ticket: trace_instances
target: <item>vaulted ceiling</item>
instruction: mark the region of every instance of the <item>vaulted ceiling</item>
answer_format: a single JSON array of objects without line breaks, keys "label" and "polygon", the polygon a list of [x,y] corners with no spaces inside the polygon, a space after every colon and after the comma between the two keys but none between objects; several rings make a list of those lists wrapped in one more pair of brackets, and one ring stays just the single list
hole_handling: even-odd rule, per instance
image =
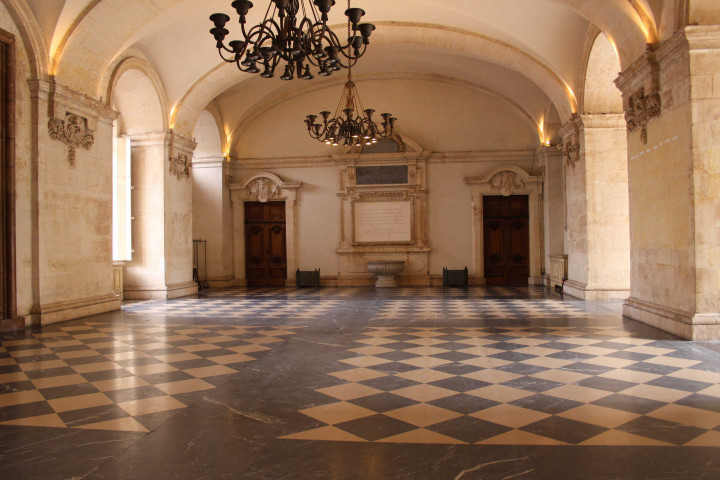
[{"label": "vaulted ceiling", "polygon": [[[415,80],[458,87],[492,96],[542,129],[546,117],[561,123],[578,110],[585,81],[585,66],[597,32],[604,32],[624,69],[645,52],[645,45],[670,36],[674,30],[676,0],[352,0],[352,5],[366,10],[365,20],[376,25],[369,50],[352,73],[361,81]],[[282,81],[277,78],[268,80],[240,72],[232,65],[221,63],[210,33],[209,14],[222,11],[232,17],[230,37],[240,37],[231,0],[3,0],[15,14],[32,12],[37,22],[27,35],[35,36],[38,75],[53,74],[59,83],[92,97],[108,99],[123,63],[131,59],[152,79],[160,97],[166,124],[180,133],[191,135],[200,112],[210,107],[228,137],[242,130],[261,113],[285,101],[332,87],[336,93],[345,79],[342,71],[327,79]],[[329,23],[340,29],[345,29],[344,2],[339,1],[331,11]],[[257,23],[265,12],[267,0],[255,0],[248,23]]]}]

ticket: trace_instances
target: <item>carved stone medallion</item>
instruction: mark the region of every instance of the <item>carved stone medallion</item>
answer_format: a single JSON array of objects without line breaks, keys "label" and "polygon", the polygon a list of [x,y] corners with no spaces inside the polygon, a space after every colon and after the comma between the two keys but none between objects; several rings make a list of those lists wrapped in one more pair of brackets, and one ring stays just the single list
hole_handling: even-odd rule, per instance
[{"label": "carved stone medallion", "polygon": [[570,140],[565,141],[557,147],[562,152],[566,162],[566,164],[572,168],[574,168],[576,163],[579,161],[579,157],[580,145]]},{"label": "carved stone medallion", "polygon": [[169,158],[170,164],[170,168],[169,170],[170,174],[175,175],[179,179],[183,177],[189,177],[191,167],[191,163],[187,155],[179,153],[175,158],[171,157]]},{"label": "carved stone medallion", "polygon": [[625,111],[625,117],[627,124],[628,131],[632,132],[640,128],[641,130],[641,140],[647,145],[647,125],[651,119],[660,116],[661,112],[661,99],[659,94],[655,91],[645,96],[644,87],[629,98],[628,108]]},{"label": "carved stone medallion", "polygon": [[503,171],[494,175],[490,180],[491,190],[495,191],[499,191],[502,196],[510,196],[517,192],[525,190],[526,186],[524,181],[513,172],[509,171]]},{"label": "carved stone medallion", "polygon": [[271,179],[265,177],[261,177],[254,180],[248,187],[248,194],[251,198],[255,198],[262,203],[266,203],[271,199],[276,197],[280,192],[280,186],[275,184]]},{"label": "carved stone medallion", "polygon": [[88,151],[93,146],[95,139],[95,132],[87,127],[87,119],[74,114],[67,113],[67,119],[63,120],[56,118],[50,118],[48,122],[48,129],[50,138],[57,141],[60,141],[68,146],[68,155],[67,160],[70,167],[74,168],[76,164],[76,148],[82,148]]}]

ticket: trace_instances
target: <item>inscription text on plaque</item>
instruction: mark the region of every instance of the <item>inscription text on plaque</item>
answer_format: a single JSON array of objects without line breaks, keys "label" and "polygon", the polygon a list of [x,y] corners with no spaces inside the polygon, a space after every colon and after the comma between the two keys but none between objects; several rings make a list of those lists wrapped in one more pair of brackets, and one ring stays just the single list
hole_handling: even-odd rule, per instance
[{"label": "inscription text on plaque", "polygon": [[412,201],[371,201],[369,202],[353,202],[354,226],[354,242],[359,243],[412,243]]}]

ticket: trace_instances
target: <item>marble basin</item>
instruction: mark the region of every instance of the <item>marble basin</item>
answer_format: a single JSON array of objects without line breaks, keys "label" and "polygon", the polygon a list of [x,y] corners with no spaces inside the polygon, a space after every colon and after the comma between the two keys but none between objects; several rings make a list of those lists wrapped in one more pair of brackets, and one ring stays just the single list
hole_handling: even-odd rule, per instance
[{"label": "marble basin", "polygon": [[395,276],[404,270],[405,266],[405,261],[370,261],[367,265],[367,270],[378,277],[374,287],[381,288],[396,287],[397,284]]}]

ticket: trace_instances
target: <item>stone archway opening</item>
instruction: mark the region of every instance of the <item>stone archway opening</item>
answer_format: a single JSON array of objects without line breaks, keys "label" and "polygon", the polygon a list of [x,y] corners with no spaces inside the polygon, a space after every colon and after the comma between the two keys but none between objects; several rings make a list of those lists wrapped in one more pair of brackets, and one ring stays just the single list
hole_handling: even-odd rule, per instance
[{"label": "stone archway opening", "polygon": [[621,93],[613,83],[621,67],[615,48],[604,34],[600,33],[594,40],[587,64],[581,114],[564,125],[562,131],[565,160],[567,234],[568,278],[564,285],[564,293],[587,300],[625,299],[630,293],[630,248],[627,137]]}]

